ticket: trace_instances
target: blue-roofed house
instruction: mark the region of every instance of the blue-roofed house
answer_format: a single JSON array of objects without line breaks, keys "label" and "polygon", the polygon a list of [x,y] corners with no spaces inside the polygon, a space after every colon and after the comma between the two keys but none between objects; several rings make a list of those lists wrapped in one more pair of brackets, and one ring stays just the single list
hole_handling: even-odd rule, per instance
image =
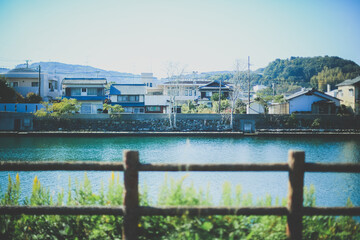
[{"label": "blue-roofed house", "polygon": [[145,113],[145,100],[146,88],[146,84],[112,84],[110,88],[109,97],[111,105],[120,104],[124,109],[124,113]]},{"label": "blue-roofed house", "polygon": [[107,83],[106,78],[64,78],[62,82],[62,97],[70,99],[71,98],[78,100],[81,105],[80,114],[94,114],[102,112],[104,100],[106,99],[105,91],[104,90]]}]

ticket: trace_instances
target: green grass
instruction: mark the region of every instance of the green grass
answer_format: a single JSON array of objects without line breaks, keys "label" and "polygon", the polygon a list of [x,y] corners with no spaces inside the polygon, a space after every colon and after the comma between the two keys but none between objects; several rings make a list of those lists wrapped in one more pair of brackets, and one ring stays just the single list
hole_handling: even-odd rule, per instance
[{"label": "green grass", "polygon": [[[178,217],[147,216],[141,217],[139,224],[139,231],[140,239],[272,239],[286,239],[285,233],[286,217],[272,216],[220,216],[192,217],[185,215]],[[38,216],[26,215],[16,216],[0,215],[0,239],[121,239],[123,217],[107,216]],[[86,174],[83,181],[73,183],[69,178],[69,189],[66,194],[62,190],[55,198],[51,195],[49,189],[44,188],[35,176],[31,196],[20,202],[20,180],[17,174],[15,181],[9,177],[9,181],[7,189],[1,192],[1,205],[68,205],[72,206],[81,205],[122,205],[123,187],[118,175],[112,173],[106,188],[102,187],[100,191],[96,193],[92,191],[91,184]],[[360,224],[349,217],[337,217],[315,216],[303,218],[304,229],[303,234],[303,239],[360,239]],[[185,186],[183,182],[186,176],[176,180],[166,178],[159,192],[158,200],[150,205],[172,206],[182,205],[193,206],[213,206],[208,189],[196,189],[193,185]],[[240,184],[234,187],[226,181],[223,185],[221,205],[226,206],[286,206],[286,200],[274,199],[269,195],[253,203],[251,194],[243,194]],[[304,206],[315,206],[314,187],[304,190]],[[150,204],[146,187],[141,190],[140,204],[145,206]],[[349,201],[348,206],[352,206]]]}]

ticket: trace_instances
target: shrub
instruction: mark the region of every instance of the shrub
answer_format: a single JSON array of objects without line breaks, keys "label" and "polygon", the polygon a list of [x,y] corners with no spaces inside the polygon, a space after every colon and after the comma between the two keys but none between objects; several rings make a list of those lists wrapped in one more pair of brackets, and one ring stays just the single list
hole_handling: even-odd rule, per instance
[{"label": "shrub", "polygon": [[[286,217],[272,216],[191,216],[185,215],[178,217],[146,216],[140,217],[139,228],[139,239],[285,239]],[[109,215],[103,216],[89,216],[85,215],[73,216],[43,215],[45,216],[24,215],[10,216],[0,215],[0,239],[121,239],[123,218]],[[85,173],[83,182],[75,181],[75,186],[69,178],[69,184],[66,201],[64,191],[59,191],[55,200],[48,190],[44,188],[36,176],[34,180],[30,199],[25,199],[22,204],[29,205],[66,205],[70,206],[87,205],[94,205],[113,206],[122,205],[123,186],[119,178],[119,174],[111,173],[107,190],[102,186],[98,193],[93,192],[90,181]],[[360,239],[360,224],[349,217],[315,216],[303,217],[304,230],[303,234],[304,239]],[[196,206],[212,206],[209,190],[197,189],[192,185],[184,185],[185,176],[177,180],[166,178],[160,190],[157,205],[175,206],[179,205]],[[224,183],[221,204],[225,206],[254,206],[251,194],[244,194],[240,185],[233,188],[230,183]],[[20,182],[19,175],[16,175],[16,180],[9,179],[7,191],[1,195],[0,205],[20,205]],[[258,200],[255,205],[260,206],[286,206],[286,200],[273,199],[269,194],[266,197]],[[304,188],[304,206],[315,206],[314,187]],[[145,206],[149,205],[146,185],[140,194],[140,205]]]},{"label": "shrub", "polygon": [[316,118],[316,120],[315,118],[312,124],[311,123],[311,128],[318,129],[316,128],[320,128],[321,124],[321,119],[320,118]]},{"label": "shrub", "polygon": [[42,102],[42,103],[45,107],[45,109],[41,109],[35,112],[34,115],[38,117],[47,117],[45,116],[59,117],[68,115],[73,114],[79,111],[81,103],[78,103],[76,99],[69,99],[65,98],[60,101],[56,101],[51,104],[48,102]]},{"label": "shrub", "polygon": [[42,97],[32,92],[29,92],[26,96],[25,102],[26,101],[28,103],[40,103],[42,101]]}]

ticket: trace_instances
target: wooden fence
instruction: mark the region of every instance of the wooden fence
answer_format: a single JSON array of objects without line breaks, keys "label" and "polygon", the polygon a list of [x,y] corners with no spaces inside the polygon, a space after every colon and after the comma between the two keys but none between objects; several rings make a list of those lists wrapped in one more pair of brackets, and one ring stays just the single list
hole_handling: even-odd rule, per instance
[{"label": "wooden fence", "polygon": [[[138,238],[138,222],[140,216],[180,216],[184,214],[192,216],[219,215],[268,215],[287,216],[287,225],[286,232],[289,239],[302,239],[302,216],[322,215],[349,216],[360,216],[360,207],[303,207],[303,196],[304,172],[331,172],[360,173],[360,164],[333,164],[305,163],[305,153],[301,151],[289,151],[288,163],[258,164],[141,164],[139,161],[139,156],[137,151],[124,151],[124,163],[78,162],[0,162],[0,171],[52,171],[56,170],[73,171],[83,170],[92,171],[124,171],[124,202],[123,206],[0,206],[0,214],[5,215],[16,215],[20,214],[37,215],[119,215],[124,216],[123,234],[123,238],[129,240]],[[184,206],[172,207],[161,207],[139,206],[138,177],[139,171],[230,171],[289,171],[288,203],[287,207],[188,207]]]}]

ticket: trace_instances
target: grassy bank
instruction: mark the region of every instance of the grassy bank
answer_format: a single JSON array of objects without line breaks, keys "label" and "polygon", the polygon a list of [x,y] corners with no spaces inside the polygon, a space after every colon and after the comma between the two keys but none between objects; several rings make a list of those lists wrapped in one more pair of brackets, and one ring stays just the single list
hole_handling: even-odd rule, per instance
[{"label": "grassy bank", "polygon": [[[140,239],[282,239],[286,239],[285,233],[286,217],[270,216],[223,216],[191,217],[184,215],[180,217],[141,217],[139,225]],[[123,217],[107,216],[34,216],[28,215],[14,216],[0,215],[0,239],[121,239]],[[8,188],[1,188],[1,205],[66,205],[70,206],[83,205],[92,205],[111,206],[122,205],[123,186],[119,176],[112,173],[106,188],[102,187],[99,192],[93,192],[90,182],[86,176],[82,182],[72,182],[69,178],[69,189],[66,193],[62,191],[53,196],[48,189],[44,188],[36,176],[33,183],[32,194],[20,202],[20,179],[18,174],[14,180],[9,177]],[[178,180],[164,178],[164,182],[159,192],[158,199],[154,202],[149,202],[146,187],[141,190],[140,204],[144,206],[150,205],[175,206],[179,205],[196,206],[213,206],[208,189],[197,189],[193,186],[184,186],[184,177]],[[304,228],[303,239],[360,239],[360,224],[349,217],[312,216],[303,218]],[[286,205],[286,200],[274,199],[269,195],[254,202],[251,194],[243,194],[240,184],[234,187],[225,181],[222,188],[221,206],[273,206]],[[314,206],[315,202],[314,193],[314,187],[305,190],[304,199],[304,206]]]}]

